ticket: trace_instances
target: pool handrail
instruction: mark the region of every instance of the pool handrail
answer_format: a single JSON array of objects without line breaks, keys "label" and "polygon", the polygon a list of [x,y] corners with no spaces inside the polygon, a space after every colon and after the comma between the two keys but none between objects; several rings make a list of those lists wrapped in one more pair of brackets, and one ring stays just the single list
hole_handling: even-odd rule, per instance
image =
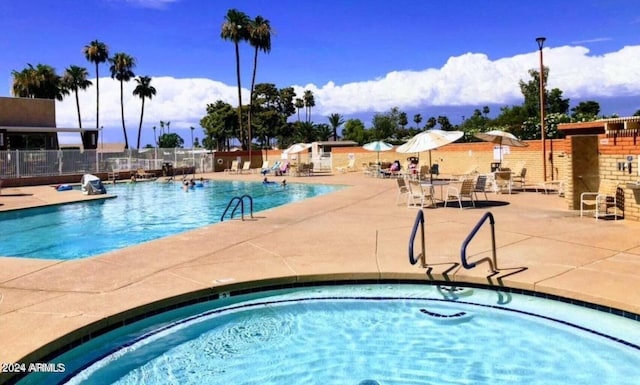
[{"label": "pool handrail", "polygon": [[[426,260],[426,250],[425,243],[424,224],[425,220],[423,210],[418,210],[409,241],[408,248],[408,253],[410,264],[415,265],[420,259],[421,263],[421,267],[425,268],[428,267]],[[414,259],[414,244],[415,238],[418,228],[420,225],[421,237],[421,253]]]},{"label": "pool handrail", "polygon": [[461,263],[465,269],[473,269],[480,262],[484,261],[485,259],[475,262],[468,262],[466,250],[469,243],[488,219],[491,226],[492,255],[492,259],[486,258],[486,259],[490,266],[492,272],[496,272],[498,270],[496,253],[495,234],[495,219],[491,212],[486,212],[481,218],[463,242],[461,246]]},{"label": "pool handrail", "polygon": [[235,213],[239,206],[241,210],[241,218],[244,222],[244,212],[245,214],[244,205],[244,199],[247,198],[250,204],[250,217],[253,218],[253,200],[251,196],[247,194],[240,196],[235,196],[230,200],[223,213],[220,220],[222,223],[226,214],[233,203],[236,202],[236,203],[231,213],[230,218],[232,219]]}]

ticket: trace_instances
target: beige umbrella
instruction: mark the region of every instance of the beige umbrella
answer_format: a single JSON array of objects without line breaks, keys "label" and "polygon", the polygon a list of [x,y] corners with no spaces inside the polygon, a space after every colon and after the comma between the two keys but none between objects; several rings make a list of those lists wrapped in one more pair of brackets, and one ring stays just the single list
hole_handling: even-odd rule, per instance
[{"label": "beige umbrella", "polygon": [[475,137],[482,140],[496,144],[500,146],[500,164],[502,160],[502,145],[510,146],[519,147],[524,147],[528,146],[528,144],[520,140],[515,136],[508,132],[500,130],[491,130],[491,131],[479,133],[474,134]]},{"label": "beige umbrella", "polygon": [[432,130],[427,130],[420,133],[411,138],[408,142],[400,146],[396,150],[396,152],[403,153],[417,153],[425,151],[429,151],[429,158],[430,172],[432,168],[431,157],[431,150],[438,148],[456,141],[465,134],[461,131],[447,131],[436,129],[430,129]]},{"label": "beige umbrella", "polygon": [[[311,147],[311,144],[307,143],[297,143],[284,150],[283,153],[288,155],[291,154],[296,154],[301,152],[306,151]],[[297,159],[297,164],[299,164],[301,160]]]}]

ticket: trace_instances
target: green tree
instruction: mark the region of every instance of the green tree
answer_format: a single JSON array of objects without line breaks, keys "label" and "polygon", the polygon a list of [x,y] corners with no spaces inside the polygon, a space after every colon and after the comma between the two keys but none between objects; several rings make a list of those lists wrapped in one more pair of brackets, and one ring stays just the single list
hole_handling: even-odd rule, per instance
[{"label": "green tree", "polygon": [[99,64],[107,62],[109,58],[109,49],[107,45],[97,40],[94,40],[84,47],[83,50],[85,57],[88,61],[95,64],[96,76],[96,129],[100,128],[99,121]]},{"label": "green tree", "polygon": [[408,124],[408,118],[406,112],[400,112],[398,118],[398,123],[403,130],[405,129],[405,128]]},{"label": "green tree", "polygon": [[[75,96],[78,119],[79,128],[82,128],[82,123],[80,109],[78,90],[84,90],[91,86],[92,82],[87,79],[88,75],[88,72],[86,68],[72,65],[65,70],[63,77],[63,84],[65,88],[69,90],[74,92]],[[81,136],[84,140],[84,132],[81,132]]]},{"label": "green tree", "polygon": [[314,125],[315,137],[314,142],[315,140],[324,141],[329,141],[332,136],[333,132],[335,132],[333,128],[328,125],[324,123],[319,123],[321,124]]},{"label": "green tree", "polygon": [[332,113],[328,118],[330,126],[331,125],[333,136],[333,140],[338,140],[337,131],[337,130],[340,126],[344,124],[345,120],[344,122],[343,116],[337,113]]},{"label": "green tree", "polygon": [[133,91],[133,96],[139,96],[142,101],[140,119],[138,131],[137,146],[136,148],[139,149],[140,147],[141,134],[144,112],[145,103],[145,99],[152,99],[152,97],[156,95],[156,91],[155,87],[151,86],[151,77],[145,76],[140,76],[135,79],[137,85]]},{"label": "green tree", "polygon": [[343,139],[348,140],[356,141],[360,145],[364,145],[368,140],[368,133],[365,129],[364,123],[359,119],[350,119],[345,122],[344,127],[342,133]]},{"label": "green tree", "polygon": [[[243,12],[233,9],[229,9],[225,17],[225,21],[222,26],[221,33],[221,39],[234,42],[236,63],[237,86],[238,96],[238,105],[237,110],[239,127],[242,127],[242,106],[240,66],[240,58],[239,43],[249,39],[249,32],[248,27],[250,20],[248,16]],[[245,149],[244,136],[240,130],[240,140]]]},{"label": "green tree", "polygon": [[437,121],[435,117],[429,117],[425,126],[426,129],[432,129],[437,125]]},{"label": "green tree", "polygon": [[311,122],[311,110],[315,105],[315,99],[312,91],[310,90],[305,90],[303,96],[304,105],[306,109],[306,121],[307,123]]},{"label": "green tree", "polygon": [[633,116],[640,116],[640,109],[636,111]]},{"label": "green tree", "polygon": [[125,142],[125,149],[129,148],[128,140],[124,116],[124,96],[123,83],[128,81],[135,76],[133,69],[136,64],[134,58],[125,53],[116,53],[109,61],[111,64],[110,69],[111,77],[119,81],[120,85],[120,93],[121,115],[122,125]]},{"label": "green tree", "polygon": [[20,72],[12,71],[13,78],[12,93],[16,96],[21,97],[34,98],[53,99],[61,101],[69,92],[63,85],[62,77],[58,76],[54,68],[48,65],[39,64],[35,67],[28,63],[28,67],[24,69]]},{"label": "green tree", "polygon": [[571,109],[571,117],[576,121],[588,121],[595,120],[598,116],[600,112],[600,106],[598,102],[594,101],[585,101],[580,103]]},{"label": "green tree", "polygon": [[269,53],[271,49],[271,35],[272,31],[269,20],[264,19],[260,16],[256,16],[254,20],[250,21],[248,25],[249,33],[249,42],[252,47],[254,47],[254,61],[252,79],[250,91],[250,101],[248,115],[248,138],[249,146],[251,146],[252,138],[252,121],[253,95],[254,91],[256,74],[257,70],[258,56],[259,51],[263,51],[265,53]]},{"label": "green tree", "polygon": [[230,141],[235,135],[239,129],[236,112],[232,106],[225,102],[219,100],[212,104],[207,104],[206,109],[207,115],[200,120],[200,124],[204,129],[206,136],[204,141],[206,149],[227,150],[230,148]]},{"label": "green tree", "polygon": [[416,126],[416,130],[420,129],[419,128],[420,123],[422,122],[422,118],[421,114],[415,114],[413,118],[414,123],[415,121]]},{"label": "green tree", "polygon": [[174,133],[169,133],[159,136],[159,146],[162,148],[183,148],[184,141],[178,134]]},{"label": "green tree", "polygon": [[374,140],[385,140],[396,137],[396,134],[399,127],[399,118],[400,112],[398,107],[393,107],[389,112],[385,113],[378,113],[374,114],[372,121],[372,125],[373,137]]},{"label": "green tree", "polygon": [[304,108],[305,106],[304,100],[301,98],[296,98],[295,101],[295,106],[297,110],[298,115],[298,119],[296,120],[300,121],[300,109]]}]

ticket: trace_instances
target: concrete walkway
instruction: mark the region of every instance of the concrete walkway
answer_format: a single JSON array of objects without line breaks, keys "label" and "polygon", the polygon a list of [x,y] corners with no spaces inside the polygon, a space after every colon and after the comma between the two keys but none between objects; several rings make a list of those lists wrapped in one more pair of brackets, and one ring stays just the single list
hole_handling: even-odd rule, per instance
[{"label": "concrete walkway", "polygon": [[[356,172],[329,176],[287,177],[289,183],[325,183],[350,185],[338,192],[258,213],[253,220],[231,220],[174,236],[82,260],[64,261],[0,257],[0,362],[35,360],[95,330],[118,324],[122,319],[149,312],[161,300],[163,306],[193,298],[244,287],[319,280],[386,279],[446,280],[509,286],[583,300],[640,314],[640,223],[626,220],[597,222],[592,218],[580,218],[576,212],[566,210],[566,202],[557,196],[531,192],[508,194],[489,194],[489,204],[462,210],[456,207],[425,208],[428,276],[425,269],[408,263],[407,246],[417,209],[396,204],[397,191],[395,179],[375,179]],[[487,210],[494,214],[499,274],[492,275],[486,263],[468,271],[459,265],[461,243]],[[86,199],[78,190],[60,193],[48,186],[23,188],[4,188],[0,197],[0,210],[4,210]],[[469,260],[478,261],[491,256],[490,226],[483,226],[469,246]],[[260,175],[223,175],[219,173],[207,176],[216,179],[262,180]],[[52,342],[46,349],[35,350]]]}]

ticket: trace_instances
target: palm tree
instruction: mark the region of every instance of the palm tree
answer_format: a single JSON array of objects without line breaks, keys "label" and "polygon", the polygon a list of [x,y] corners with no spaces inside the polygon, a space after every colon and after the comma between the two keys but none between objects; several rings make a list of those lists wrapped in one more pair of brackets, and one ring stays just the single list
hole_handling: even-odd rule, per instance
[{"label": "palm tree", "polygon": [[111,64],[110,69],[112,78],[114,78],[120,82],[120,93],[122,126],[125,142],[125,149],[129,148],[124,116],[123,83],[129,80],[136,75],[132,70],[135,66],[135,59],[125,53],[116,53],[109,61]]},{"label": "palm tree", "polygon": [[416,129],[420,128],[419,127],[419,125],[422,121],[422,117],[420,113],[414,115],[413,120],[416,124]]},{"label": "palm tree", "polygon": [[331,125],[333,134],[333,140],[337,140],[337,131],[338,127],[345,123],[343,116],[337,113],[333,113],[328,117],[330,125]]},{"label": "palm tree", "polygon": [[[221,33],[221,38],[225,40],[229,40],[233,42],[235,47],[237,82],[238,94],[238,115],[239,127],[242,127],[242,105],[241,90],[240,65],[239,42],[248,40],[248,25],[250,20],[248,16],[244,13],[235,9],[230,9],[225,17],[225,21],[222,26]],[[240,141],[243,142],[242,130],[240,130]]]},{"label": "palm tree", "polygon": [[156,88],[150,85],[151,81],[151,77],[145,76],[140,76],[134,80],[138,83],[132,94],[140,97],[142,101],[141,113],[138,132],[137,149],[141,148],[140,147],[141,132],[143,120],[145,101],[146,98],[151,99],[156,95]]},{"label": "palm tree", "polygon": [[271,49],[271,34],[272,30],[269,21],[257,15],[254,20],[250,21],[248,25],[249,33],[249,44],[254,47],[254,62],[251,87],[250,90],[250,98],[248,114],[248,132],[249,154],[249,159],[251,162],[251,145],[252,139],[251,124],[251,120],[253,100],[253,96],[257,67],[258,54],[259,50],[263,51],[265,53],[269,53]]},{"label": "palm tree", "polygon": [[100,128],[99,121],[99,64],[106,62],[109,58],[109,50],[107,46],[103,43],[97,40],[94,40],[83,48],[83,50],[86,59],[90,62],[95,63],[96,77],[96,129]]},{"label": "palm tree", "polygon": [[28,67],[19,72],[14,70],[12,73],[13,77],[12,92],[15,96],[21,97],[51,99],[62,101],[65,95],[69,95],[69,91],[65,87],[60,76],[57,75],[55,69],[48,65],[39,64],[35,67],[28,63]]},{"label": "palm tree", "polygon": [[298,122],[300,122],[300,109],[304,108],[305,104],[303,99],[301,98],[296,98],[295,101],[295,108],[297,109],[298,117]]},{"label": "palm tree", "polygon": [[310,122],[311,120],[311,108],[315,106],[315,101],[313,93],[311,90],[305,90],[303,96],[304,104],[306,108],[306,122]]},{"label": "palm tree", "polygon": [[[88,72],[86,68],[72,65],[65,70],[63,77],[63,83],[65,87],[69,90],[74,92],[76,101],[78,120],[79,128],[82,128],[82,124],[81,117],[78,90],[84,90],[91,86],[92,82],[87,79],[88,75]],[[81,131],[81,136],[84,140],[84,132]]]}]

